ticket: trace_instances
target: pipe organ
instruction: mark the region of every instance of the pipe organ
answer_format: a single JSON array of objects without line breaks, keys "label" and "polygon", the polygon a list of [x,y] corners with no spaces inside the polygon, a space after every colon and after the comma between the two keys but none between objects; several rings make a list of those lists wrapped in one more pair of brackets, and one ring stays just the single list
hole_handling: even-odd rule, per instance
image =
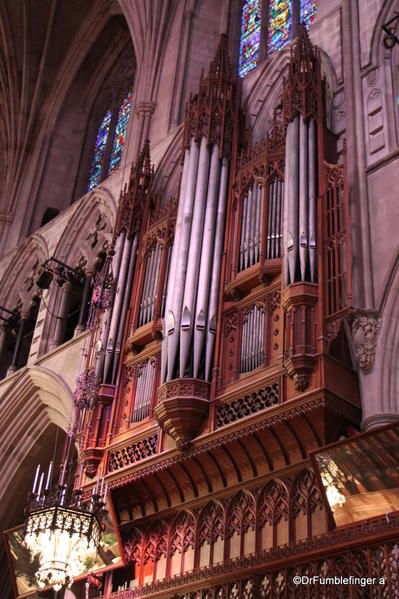
[{"label": "pipe organ", "polygon": [[[357,379],[347,351],[343,322],[351,312],[350,257],[348,238],[348,190],[345,167],[345,150],[338,163],[337,138],[326,128],[325,93],[320,67],[320,56],[304,29],[292,49],[279,105],[273,110],[271,129],[253,146],[240,109],[240,88],[229,63],[226,36],[222,36],[207,76],[201,75],[198,94],[189,98],[184,122],[179,182],[174,197],[166,199],[159,188],[155,193],[148,142],[144,147],[119,206],[112,269],[117,282],[114,302],[107,316],[96,367],[103,378],[99,393],[101,408],[93,411],[91,423],[99,421],[95,444],[83,456],[90,465],[89,477],[100,463],[108,480],[119,524],[123,533],[126,567],[138,598],[145,580],[147,596],[177,587],[183,577],[191,587],[206,568],[211,579],[219,571],[233,577],[233,569],[257,567],[251,556],[279,559],[305,541],[311,546],[313,535],[327,535],[328,524],[322,499],[307,455],[344,434],[347,426],[358,426],[360,409]],[[209,547],[204,548],[193,537],[197,518],[209,531]],[[332,351],[333,340],[339,337],[342,342]]]},{"label": "pipe organ", "polygon": [[246,315],[245,320],[242,326],[241,341],[240,373],[244,373],[255,369],[263,364],[264,356],[265,313],[263,306],[254,305]]}]

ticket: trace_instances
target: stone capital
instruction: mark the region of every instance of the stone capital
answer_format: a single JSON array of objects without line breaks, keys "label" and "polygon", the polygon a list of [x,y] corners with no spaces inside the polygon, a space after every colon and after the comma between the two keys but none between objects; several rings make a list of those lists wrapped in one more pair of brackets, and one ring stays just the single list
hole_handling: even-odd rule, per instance
[{"label": "stone capital", "polygon": [[156,103],[151,101],[144,101],[136,104],[136,110],[138,115],[151,116],[153,113],[155,109],[156,105]]},{"label": "stone capital", "polygon": [[377,311],[373,310],[355,310],[354,317],[352,323],[352,334],[355,353],[357,359],[360,367],[366,373],[370,372],[374,366],[378,335],[381,329],[382,322]]}]

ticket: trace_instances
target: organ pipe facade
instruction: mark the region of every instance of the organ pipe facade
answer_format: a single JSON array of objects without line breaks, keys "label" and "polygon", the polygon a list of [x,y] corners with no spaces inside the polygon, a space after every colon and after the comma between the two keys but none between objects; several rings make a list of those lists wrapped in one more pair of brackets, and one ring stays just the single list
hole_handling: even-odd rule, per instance
[{"label": "organ pipe facade", "polygon": [[[174,197],[164,197],[163,189],[154,190],[149,141],[144,147],[120,200],[112,267],[117,286],[97,355],[96,371],[102,378],[97,407],[92,411],[91,426],[98,429],[95,443],[82,454],[86,464],[86,486],[99,466],[106,474],[123,542],[126,565],[119,585],[117,573],[105,577],[104,595],[121,598],[151,595],[165,597],[201,597],[196,577],[207,576],[208,581],[220,571],[226,578],[233,559],[237,569],[264,566],[273,554],[284,565],[283,547],[313,546],[316,535],[330,535],[326,504],[307,456],[360,424],[360,407],[357,380],[347,348],[344,323],[351,313],[350,258],[348,240],[348,193],[345,170],[346,152],[337,153],[337,140],[326,126],[326,89],[321,75],[320,56],[303,29],[292,50],[281,98],[272,115],[272,125],[254,145],[240,108],[240,85],[233,74],[228,56],[226,36],[222,36],[207,75],[200,78],[198,93],[189,99],[183,128],[179,184]],[[179,595],[178,584],[187,584],[195,595]]]}]

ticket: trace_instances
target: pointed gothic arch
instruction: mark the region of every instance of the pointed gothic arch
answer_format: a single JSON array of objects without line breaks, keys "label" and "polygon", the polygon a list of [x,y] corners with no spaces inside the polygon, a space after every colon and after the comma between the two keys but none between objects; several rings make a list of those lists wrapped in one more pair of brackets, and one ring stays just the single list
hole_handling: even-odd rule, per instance
[{"label": "pointed gothic arch", "polygon": [[[0,519],[4,529],[16,525],[15,518],[21,516],[26,498],[26,494],[32,482],[36,460],[44,457],[50,461],[53,455],[55,434],[56,430],[66,431],[72,406],[72,391],[64,380],[58,375],[46,368],[35,366],[26,368],[12,380],[1,399],[0,406],[0,447],[2,455],[7,455],[7,459],[0,462]],[[62,445],[62,433],[59,437],[58,450]]]}]

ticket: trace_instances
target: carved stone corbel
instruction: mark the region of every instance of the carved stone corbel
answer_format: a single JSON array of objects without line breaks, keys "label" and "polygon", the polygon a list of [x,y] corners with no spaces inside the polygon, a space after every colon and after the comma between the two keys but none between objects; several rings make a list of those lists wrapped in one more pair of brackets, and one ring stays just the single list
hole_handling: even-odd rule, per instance
[{"label": "carved stone corbel", "polygon": [[356,357],[361,368],[366,373],[371,371],[374,365],[376,349],[378,337],[381,327],[382,321],[377,311],[371,310],[357,310],[354,315],[352,326],[353,343]]}]

